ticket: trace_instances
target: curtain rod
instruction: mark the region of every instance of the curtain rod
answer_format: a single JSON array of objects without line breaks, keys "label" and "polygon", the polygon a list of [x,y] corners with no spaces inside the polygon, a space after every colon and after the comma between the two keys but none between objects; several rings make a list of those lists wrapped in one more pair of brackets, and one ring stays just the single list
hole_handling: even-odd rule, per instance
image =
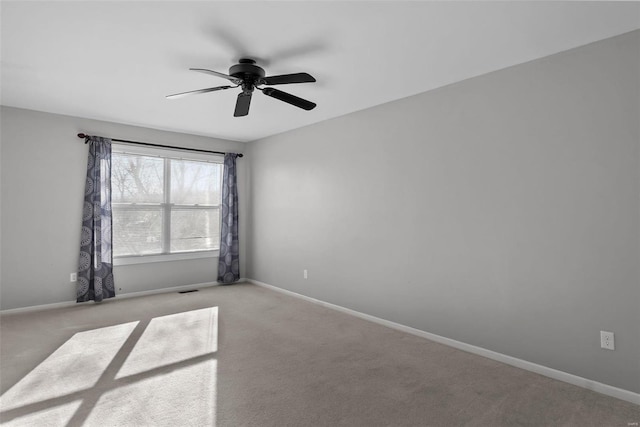
[{"label": "curtain rod", "polygon": [[[174,149],[188,151],[200,152],[218,154],[228,154],[224,152],[207,150],[191,148],[182,147],[165,145],[149,143],[136,141],[117,139],[111,138],[112,141],[134,144],[141,145],[157,147]],[[86,138],[91,136],[83,133],[79,133],[76,135],[80,138],[85,139],[85,144],[87,143]],[[238,157],[243,157],[243,153],[237,153]]]}]

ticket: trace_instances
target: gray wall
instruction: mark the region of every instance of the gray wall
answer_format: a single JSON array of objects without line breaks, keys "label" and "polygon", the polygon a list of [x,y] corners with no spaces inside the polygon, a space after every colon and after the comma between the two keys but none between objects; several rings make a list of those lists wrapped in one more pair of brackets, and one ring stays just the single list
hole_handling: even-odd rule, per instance
[{"label": "gray wall", "polygon": [[[640,32],[631,33],[408,98],[254,142],[249,147],[250,216],[248,277],[253,279],[419,329],[636,392],[640,392],[640,232],[639,71]],[[599,330],[615,331],[616,351],[599,349]],[[303,280],[303,269],[309,269],[309,279]]]},{"label": "gray wall", "polygon": [[[1,222],[2,238],[1,242],[0,309],[7,309],[75,300],[75,284],[69,282],[69,274],[77,270],[82,206],[88,147],[75,135],[80,132],[118,138],[223,151],[244,152],[245,144],[229,141],[154,130],[105,122],[5,107],[1,108]],[[216,281],[217,259],[204,259],[120,266],[114,267],[114,277],[121,294]],[[244,159],[238,159],[240,209],[245,205]],[[241,248],[247,248],[244,242],[244,224],[241,223]],[[243,249],[241,269],[242,274],[246,257]]]}]

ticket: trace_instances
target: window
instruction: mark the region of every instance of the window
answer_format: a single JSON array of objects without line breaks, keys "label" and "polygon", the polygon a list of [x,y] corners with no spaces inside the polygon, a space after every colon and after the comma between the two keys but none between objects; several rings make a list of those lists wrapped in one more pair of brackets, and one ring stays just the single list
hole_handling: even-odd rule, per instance
[{"label": "window", "polygon": [[174,151],[114,145],[112,155],[112,172],[113,254],[117,264],[122,264],[123,258],[144,257],[145,261],[175,259],[214,255],[212,251],[219,250],[220,211],[223,157]]}]

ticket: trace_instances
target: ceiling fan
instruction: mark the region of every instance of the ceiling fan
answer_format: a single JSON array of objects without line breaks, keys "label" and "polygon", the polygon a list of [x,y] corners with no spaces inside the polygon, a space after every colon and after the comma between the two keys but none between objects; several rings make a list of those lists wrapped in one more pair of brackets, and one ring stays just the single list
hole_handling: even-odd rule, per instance
[{"label": "ceiling fan", "polygon": [[179,93],[166,96],[169,100],[195,94],[205,93],[233,88],[241,87],[242,92],[238,95],[234,113],[235,118],[248,115],[253,89],[259,89],[263,94],[306,110],[311,110],[316,107],[315,103],[290,94],[271,87],[259,87],[263,85],[267,86],[298,83],[316,82],[315,78],[307,73],[299,73],[270,76],[265,77],[265,70],[255,64],[255,60],[247,58],[241,58],[238,64],[231,66],[228,74],[206,69],[190,68],[190,70],[201,72],[226,79],[235,84],[235,86],[220,86]]}]

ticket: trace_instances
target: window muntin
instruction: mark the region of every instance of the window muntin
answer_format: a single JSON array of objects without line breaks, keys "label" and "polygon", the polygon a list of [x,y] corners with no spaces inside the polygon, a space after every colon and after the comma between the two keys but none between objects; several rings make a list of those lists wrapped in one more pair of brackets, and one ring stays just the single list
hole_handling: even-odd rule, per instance
[{"label": "window muntin", "polygon": [[222,171],[222,158],[218,156],[200,156],[196,159],[185,159],[168,150],[131,150],[127,147],[113,147],[112,162],[113,253],[115,258],[192,253],[214,251],[219,248],[220,211]]}]

